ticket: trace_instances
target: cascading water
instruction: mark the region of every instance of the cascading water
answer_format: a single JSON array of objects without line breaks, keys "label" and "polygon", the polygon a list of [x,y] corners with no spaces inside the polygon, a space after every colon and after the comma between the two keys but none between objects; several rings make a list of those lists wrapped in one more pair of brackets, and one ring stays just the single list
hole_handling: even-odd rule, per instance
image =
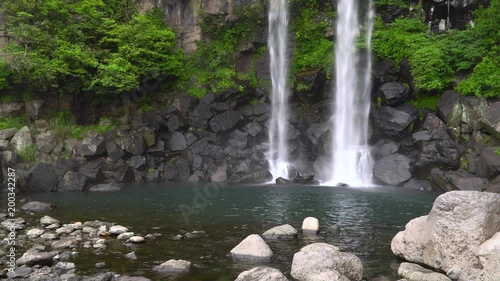
[{"label": "cascading water", "polygon": [[[330,161],[331,176],[327,183],[328,185],[347,184],[351,186],[371,186],[373,162],[367,141],[368,137],[368,126],[370,102],[371,80],[371,40],[373,25],[373,2],[369,0],[367,28],[367,62],[363,67],[359,67],[359,55],[357,51],[356,44],[359,34],[358,12],[356,1],[350,0],[339,0],[337,8],[338,12],[336,40],[336,82],[334,92],[335,99],[333,107],[332,126],[332,153]],[[364,75],[363,79],[357,75],[359,71]]]},{"label": "cascading water", "polygon": [[274,179],[281,177],[288,178],[288,155],[287,132],[288,90],[287,86],[288,70],[287,42],[288,38],[288,13],[287,0],[272,0],[270,4],[269,15],[269,28],[268,47],[270,55],[270,69],[272,84],[272,112],[271,121],[269,129],[269,140],[270,144],[268,152],[268,159],[270,170]]}]

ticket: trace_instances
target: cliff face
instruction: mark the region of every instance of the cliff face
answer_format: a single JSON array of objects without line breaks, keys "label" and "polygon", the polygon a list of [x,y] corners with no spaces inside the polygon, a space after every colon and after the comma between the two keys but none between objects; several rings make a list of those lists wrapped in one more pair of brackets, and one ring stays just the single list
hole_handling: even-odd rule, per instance
[{"label": "cliff face", "polygon": [[201,13],[217,15],[224,15],[229,19],[233,14],[233,7],[240,5],[248,5],[259,0],[141,0],[139,4],[139,9],[142,12],[155,8],[161,9],[165,14],[165,21],[176,31],[178,43],[188,54],[192,52],[196,49],[195,41],[201,40],[201,29],[197,24]]}]

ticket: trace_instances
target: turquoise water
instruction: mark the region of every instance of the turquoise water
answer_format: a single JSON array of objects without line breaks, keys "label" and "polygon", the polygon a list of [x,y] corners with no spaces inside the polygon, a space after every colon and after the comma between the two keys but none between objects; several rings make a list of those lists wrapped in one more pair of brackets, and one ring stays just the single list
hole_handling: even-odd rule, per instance
[{"label": "turquoise water", "polygon": [[[132,231],[143,235],[159,232],[162,236],[131,248],[118,242],[108,244],[108,249],[104,254],[96,255],[93,251],[79,248],[80,255],[75,262],[80,274],[96,272],[93,264],[104,261],[108,264],[105,268],[123,274],[148,276],[154,280],[233,280],[239,273],[256,265],[232,261],[227,255],[232,248],[248,235],[255,233],[260,234],[272,227],[283,224],[290,224],[299,230],[304,218],[310,216],[318,217],[322,226],[338,224],[342,229],[341,236],[325,233],[316,238],[300,237],[293,240],[268,242],[274,253],[274,258],[268,265],[279,268],[285,273],[289,273],[293,254],[303,246],[313,242],[324,242],[333,244],[344,250],[358,255],[363,261],[366,279],[381,275],[394,276],[399,263],[390,250],[390,240],[411,219],[428,213],[437,194],[399,190],[395,188],[350,188],[306,186],[252,186],[164,184],[160,185],[134,185],[113,193],[52,193],[29,195],[31,199],[54,202],[59,206],[49,214],[65,223],[72,221],[100,220],[112,222],[130,227]],[[151,267],[172,258],[192,261],[195,268],[188,274],[175,277],[160,276],[151,272]],[[170,238],[189,231],[204,231],[208,234],[204,237],[175,241]],[[133,250],[137,253],[138,260],[130,261],[122,255]]]}]

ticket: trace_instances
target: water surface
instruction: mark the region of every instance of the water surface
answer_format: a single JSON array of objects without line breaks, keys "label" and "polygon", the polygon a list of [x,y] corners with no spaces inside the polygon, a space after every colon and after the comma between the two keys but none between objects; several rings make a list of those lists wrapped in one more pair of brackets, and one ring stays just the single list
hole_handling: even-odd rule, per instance
[{"label": "water surface", "polygon": [[[344,251],[352,252],[362,259],[365,270],[365,279],[381,275],[395,275],[399,263],[390,250],[390,240],[411,219],[428,213],[437,194],[405,191],[394,188],[346,188],[318,186],[218,186],[212,185],[163,184],[159,185],[132,185],[119,192],[107,193],[50,193],[30,195],[32,199],[54,202],[59,206],[49,214],[65,223],[73,221],[99,220],[113,222],[129,227],[135,232],[140,234],[161,233],[161,237],[131,248],[118,242],[108,244],[108,250],[103,254],[97,255],[91,250],[79,249],[80,255],[75,262],[80,274],[95,272],[94,264],[103,261],[107,262],[107,269],[123,274],[148,276],[154,280],[234,280],[238,273],[256,265],[231,260],[227,255],[232,248],[248,235],[255,233],[260,234],[272,227],[283,224],[290,224],[299,230],[304,218],[310,216],[318,217],[322,228],[336,224],[342,228],[341,236],[325,233],[316,238],[300,236],[296,239],[285,241],[267,241],[274,253],[274,258],[268,265],[281,269],[285,273],[289,275],[293,254],[303,246],[313,242],[324,242],[334,244]],[[154,266],[172,258],[190,260],[196,267],[190,274],[174,277],[159,276],[149,270]],[[206,237],[175,241],[170,238],[189,231],[206,231]],[[133,250],[137,253],[138,260],[130,261],[122,255]],[[209,192],[204,200],[199,200],[205,189]]]}]

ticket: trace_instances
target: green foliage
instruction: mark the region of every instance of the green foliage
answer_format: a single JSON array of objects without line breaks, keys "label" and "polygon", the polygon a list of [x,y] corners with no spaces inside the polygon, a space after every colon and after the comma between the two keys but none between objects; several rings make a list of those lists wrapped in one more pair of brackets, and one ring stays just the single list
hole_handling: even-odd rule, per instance
[{"label": "green foliage", "polygon": [[230,89],[237,89],[242,90],[242,83],[247,82],[253,82],[250,84],[255,84],[255,76],[249,75],[238,75],[235,69],[235,64],[237,49],[249,42],[247,41],[263,29],[264,7],[264,2],[257,2],[250,5],[236,7],[235,16],[235,20],[229,21],[225,21],[224,16],[204,14],[201,18],[200,25],[207,40],[197,42],[197,49],[188,60],[185,82],[187,92],[193,95],[200,97],[208,93],[218,92]]},{"label": "green foliage", "polygon": [[325,11],[320,8],[326,6],[317,0],[309,1],[302,0],[294,3],[292,10],[294,13],[294,20],[291,27],[295,34],[295,46],[291,68],[291,74],[293,75],[310,68],[322,68],[329,78],[331,72],[334,58],[333,53],[333,41],[324,37],[333,20],[334,16],[333,11]]},{"label": "green foliage", "polygon": [[[179,77],[184,70],[183,65],[184,58],[182,52],[175,49],[175,34],[166,26],[160,13],[156,11],[138,15],[132,0],[89,0],[75,1],[53,0],[42,1],[20,0],[5,0],[0,5],[0,12],[6,16],[6,23],[11,39],[5,48],[11,59],[9,62],[14,82],[41,91],[56,88],[62,93],[79,93],[86,90],[105,95],[126,92],[138,87],[141,80],[153,79],[166,74],[172,78]],[[3,65],[0,62],[0,90],[6,77]]]},{"label": "green foliage", "polygon": [[29,122],[25,117],[1,117],[0,115],[0,130],[8,129],[11,128],[15,128],[20,129],[30,123]]},{"label": "green foliage", "polygon": [[425,91],[442,90],[452,83],[452,72],[447,62],[447,58],[443,49],[439,44],[428,44],[430,45],[423,46],[410,55],[410,63],[415,85],[420,89]]},{"label": "green foliage", "polygon": [[17,151],[17,154],[20,156],[24,163],[28,164],[32,164],[35,163],[35,156],[37,152],[37,148],[33,146],[30,146],[23,150]]},{"label": "green foliage", "polygon": [[461,82],[457,87],[457,89],[465,94],[474,94],[478,96],[491,97],[496,97],[500,96],[500,46],[496,46],[474,69],[472,74],[466,79]]},{"label": "green foliage", "polygon": [[409,3],[407,3],[412,1],[404,0],[375,0],[375,4],[378,6],[395,6],[405,8],[409,7]]},{"label": "green foliage", "polygon": [[8,63],[3,60],[3,57],[0,57],[0,90],[8,88],[8,79],[11,73],[10,68]]},{"label": "green foliage", "polygon": [[449,64],[454,71],[470,70],[481,61],[481,59],[487,52],[487,50],[482,42],[478,39],[473,30],[470,29],[466,30],[450,30],[436,37],[442,43],[447,56]]},{"label": "green foliage", "polygon": [[413,105],[418,109],[420,110],[426,108],[433,109],[431,110],[436,110],[436,105],[439,100],[440,100],[440,96],[438,95],[426,95],[422,96],[418,96],[417,98],[410,102]]}]

